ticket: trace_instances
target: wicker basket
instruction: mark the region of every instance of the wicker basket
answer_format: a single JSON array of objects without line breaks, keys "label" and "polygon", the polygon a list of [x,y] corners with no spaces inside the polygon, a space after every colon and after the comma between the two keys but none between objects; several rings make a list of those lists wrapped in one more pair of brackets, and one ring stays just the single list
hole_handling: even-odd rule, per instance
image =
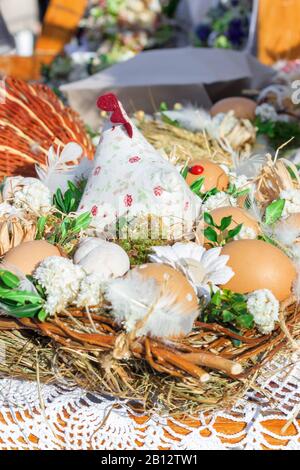
[{"label": "wicker basket", "polygon": [[[86,311],[71,308],[44,323],[31,319],[20,319],[0,318],[0,346],[6,349],[6,361],[0,365],[0,371],[12,377],[56,383],[62,380],[95,391],[125,399],[129,402],[144,409],[170,413],[176,415],[188,414],[204,410],[210,410],[229,407],[249,389],[253,381],[264,365],[280,352],[285,352],[289,337],[299,335],[300,311],[292,298],[281,304],[281,324],[269,335],[262,336],[255,330],[248,331],[242,336],[218,324],[196,322],[193,331],[182,340],[165,342],[147,337],[139,338],[131,338],[112,319],[107,312],[105,305],[91,310],[88,315]],[[232,373],[234,364],[242,366],[243,372],[238,375]]]},{"label": "wicker basket", "polygon": [[35,175],[34,164],[44,164],[51,144],[56,148],[63,146],[71,141],[75,141],[82,146],[84,154],[90,158],[94,156],[94,148],[90,138],[87,134],[85,127],[78,114],[70,108],[65,106],[58,98],[52,90],[42,84],[27,84],[26,82],[8,77],[0,88],[0,131],[0,176],[25,175]]}]

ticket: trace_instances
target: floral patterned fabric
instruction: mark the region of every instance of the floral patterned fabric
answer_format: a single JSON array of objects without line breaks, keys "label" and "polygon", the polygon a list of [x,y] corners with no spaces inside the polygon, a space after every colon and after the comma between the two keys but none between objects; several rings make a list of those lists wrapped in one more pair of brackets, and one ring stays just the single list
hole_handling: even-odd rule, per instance
[{"label": "floral patterned fabric", "polygon": [[94,168],[87,184],[80,206],[80,211],[91,211],[96,226],[110,225],[120,217],[124,216],[137,219],[150,215],[163,218],[165,223],[169,226],[184,227],[184,231],[192,223],[199,214],[201,203],[199,198],[193,194],[176,168],[162,157],[149,143],[122,110],[127,122],[132,128],[132,138],[128,133],[124,124],[115,124],[108,120],[105,125],[95,157]]}]

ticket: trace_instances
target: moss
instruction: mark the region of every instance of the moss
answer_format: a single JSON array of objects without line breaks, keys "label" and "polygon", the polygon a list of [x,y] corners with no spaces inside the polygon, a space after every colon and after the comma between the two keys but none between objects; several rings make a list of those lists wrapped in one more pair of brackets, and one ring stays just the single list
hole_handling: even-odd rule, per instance
[{"label": "moss", "polygon": [[130,259],[131,265],[140,265],[148,262],[149,255],[152,251],[152,247],[155,246],[169,245],[170,241],[161,239],[157,240],[147,239],[127,239],[125,240],[118,240],[117,242],[127,253]]}]

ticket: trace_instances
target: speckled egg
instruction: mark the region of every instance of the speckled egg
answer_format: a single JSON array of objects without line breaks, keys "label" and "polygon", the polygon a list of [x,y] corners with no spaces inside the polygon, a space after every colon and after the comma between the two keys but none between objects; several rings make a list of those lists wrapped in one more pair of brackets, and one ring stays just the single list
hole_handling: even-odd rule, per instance
[{"label": "speckled egg", "polygon": [[135,268],[144,278],[154,278],[168,294],[170,298],[174,297],[174,303],[178,304],[182,310],[182,312],[188,314],[197,311],[198,307],[198,300],[194,290],[187,278],[182,273],[167,265],[158,263],[149,263]]}]

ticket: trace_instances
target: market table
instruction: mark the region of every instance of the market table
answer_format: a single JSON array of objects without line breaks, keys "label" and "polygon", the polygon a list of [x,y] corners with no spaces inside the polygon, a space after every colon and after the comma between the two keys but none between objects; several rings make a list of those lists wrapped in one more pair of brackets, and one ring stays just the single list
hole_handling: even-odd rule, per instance
[{"label": "market table", "polygon": [[262,386],[268,399],[260,397],[256,391],[249,393],[246,400],[242,400],[230,411],[221,411],[212,414],[202,413],[195,417],[186,418],[158,417],[157,415],[147,416],[135,413],[120,400],[115,400],[76,388],[69,388],[65,384],[55,385],[42,385],[10,379],[1,379],[0,384],[0,450],[29,449],[33,450],[48,449],[111,449],[179,450],[214,449],[245,449],[249,450],[266,449],[300,449],[300,421],[297,417],[299,411],[300,397],[298,386],[300,375],[300,363],[293,364],[283,356],[267,368],[256,384],[257,387]]}]

